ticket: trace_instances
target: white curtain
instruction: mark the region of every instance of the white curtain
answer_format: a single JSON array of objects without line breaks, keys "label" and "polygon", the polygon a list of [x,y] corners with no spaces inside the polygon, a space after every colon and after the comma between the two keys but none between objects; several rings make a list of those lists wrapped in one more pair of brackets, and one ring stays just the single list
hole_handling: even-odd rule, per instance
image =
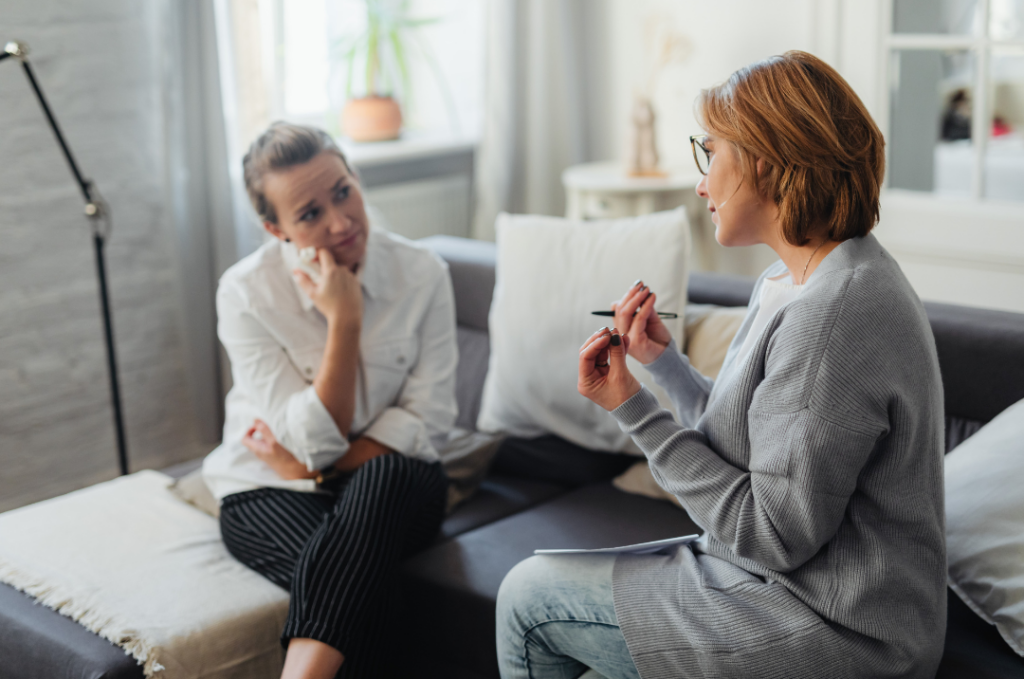
[{"label": "white curtain", "polygon": [[231,15],[244,0],[230,4],[228,0],[163,0],[160,5],[162,20],[163,127],[166,168],[167,203],[174,229],[181,330],[189,389],[202,440],[210,442],[220,441],[223,413],[223,398],[230,385],[230,372],[216,336],[215,292],[217,281],[225,269],[259,245],[259,233],[247,208],[241,177],[239,140],[239,100],[236,86],[234,50],[236,46]]},{"label": "white curtain", "polygon": [[487,65],[485,117],[476,166],[476,203],[473,233],[476,238],[494,240],[494,220],[500,211],[557,215],[564,214],[564,194],[560,175],[567,166],[595,159],[602,144],[593,140],[605,110],[600,84],[604,51],[600,49],[605,0],[490,0],[487,19]]}]

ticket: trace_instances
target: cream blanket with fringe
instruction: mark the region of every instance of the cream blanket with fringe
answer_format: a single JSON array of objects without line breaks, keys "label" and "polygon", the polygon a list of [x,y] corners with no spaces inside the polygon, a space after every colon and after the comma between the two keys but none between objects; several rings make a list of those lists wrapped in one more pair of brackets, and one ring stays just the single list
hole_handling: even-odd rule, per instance
[{"label": "cream blanket with fringe", "polygon": [[172,479],[158,472],[144,471],[0,515],[0,579],[124,649],[143,665],[146,676],[164,679],[275,679],[280,676],[284,656],[279,640],[288,608],[288,593],[237,562],[226,552],[216,520],[173,496],[168,489]]}]

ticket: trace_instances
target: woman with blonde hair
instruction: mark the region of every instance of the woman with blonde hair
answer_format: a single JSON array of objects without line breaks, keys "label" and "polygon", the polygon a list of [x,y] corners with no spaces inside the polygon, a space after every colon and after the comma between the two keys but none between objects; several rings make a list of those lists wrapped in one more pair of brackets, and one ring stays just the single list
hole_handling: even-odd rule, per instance
[{"label": "woman with blonde hair", "polygon": [[358,178],[326,132],[305,126],[276,122],[253,143],[242,164],[250,200],[271,239],[223,274],[217,292],[218,334],[230,360],[234,385],[227,397],[223,443],[204,461],[204,478],[221,505],[220,526],[225,545],[235,558],[292,594],[281,641],[287,650],[283,676],[289,679],[342,677],[381,677],[389,674],[389,595],[400,559],[434,539],[443,518],[448,483],[431,440],[449,430],[456,416],[454,385],[457,356],[454,297],[446,265],[434,253],[400,237],[371,228]]},{"label": "woman with blonde hair", "polygon": [[[746,316],[714,382],[693,369],[653,310],[657,296],[639,282],[614,306],[616,327],[597,331],[580,350],[578,390],[613,414],[646,454],[656,482],[676,496],[704,533],[696,543],[652,555],[533,557],[515,567],[502,584],[498,602],[498,646],[502,677],[575,677],[588,665],[611,679],[619,677],[932,677],[941,658],[946,615],[943,491],[943,396],[934,341],[923,307],[898,265],[873,236],[884,167],[883,137],[853,90],[831,67],[807,53],[789,52],[738,70],[726,83],[702,92],[697,107],[706,135],[691,140],[703,178],[697,190],[711,211],[718,241],[727,247],[766,243],[781,257],[757,281]],[[670,394],[679,414],[679,422],[628,372],[626,354],[637,358]]]}]

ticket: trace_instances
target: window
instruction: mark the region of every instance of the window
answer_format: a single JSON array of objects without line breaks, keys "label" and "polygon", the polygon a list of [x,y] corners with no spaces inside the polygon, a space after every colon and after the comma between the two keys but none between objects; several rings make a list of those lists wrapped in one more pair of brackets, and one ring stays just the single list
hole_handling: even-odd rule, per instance
[{"label": "window", "polygon": [[940,195],[1024,201],[1024,0],[890,0],[885,61],[888,65],[888,91],[889,187],[928,192]]},{"label": "window", "polygon": [[[255,132],[271,120],[282,119],[316,125],[336,136],[341,136],[340,113],[345,104],[349,71],[343,58],[346,41],[365,30],[367,22],[367,0],[232,0],[241,101],[251,110],[261,109],[266,122],[256,121],[241,136]],[[402,106],[404,136],[470,140],[478,138],[483,104],[484,54],[484,4],[478,0],[374,0],[390,11],[407,11],[412,18],[429,20],[406,36],[404,47],[408,70],[409,91],[403,91],[400,82],[395,95]],[[361,96],[363,65],[353,68],[353,94]]]}]

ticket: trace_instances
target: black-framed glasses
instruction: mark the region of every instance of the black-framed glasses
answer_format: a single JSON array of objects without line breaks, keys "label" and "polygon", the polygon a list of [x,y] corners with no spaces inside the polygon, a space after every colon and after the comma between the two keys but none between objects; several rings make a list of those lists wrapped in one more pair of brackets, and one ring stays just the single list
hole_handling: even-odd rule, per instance
[{"label": "black-framed glasses", "polygon": [[694,158],[697,165],[698,169],[702,175],[707,175],[710,165],[710,153],[704,144],[708,135],[695,135],[689,137]]}]

